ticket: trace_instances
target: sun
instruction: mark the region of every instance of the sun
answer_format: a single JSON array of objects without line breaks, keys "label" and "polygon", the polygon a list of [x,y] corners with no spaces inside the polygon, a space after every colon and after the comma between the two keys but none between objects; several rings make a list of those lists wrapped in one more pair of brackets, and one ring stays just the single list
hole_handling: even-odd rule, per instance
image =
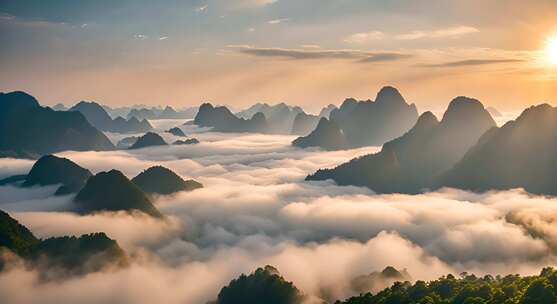
[{"label": "sun", "polygon": [[557,34],[548,39],[546,43],[546,47],[545,52],[546,60],[552,65],[553,65],[557,66]]}]

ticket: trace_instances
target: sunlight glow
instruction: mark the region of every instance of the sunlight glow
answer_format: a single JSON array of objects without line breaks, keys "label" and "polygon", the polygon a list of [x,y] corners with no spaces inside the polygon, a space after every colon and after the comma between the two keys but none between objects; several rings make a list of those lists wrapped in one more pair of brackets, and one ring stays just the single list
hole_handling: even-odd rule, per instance
[{"label": "sunlight glow", "polygon": [[556,65],[557,67],[557,34],[548,39],[547,42],[545,52],[546,58],[548,62],[552,65]]}]

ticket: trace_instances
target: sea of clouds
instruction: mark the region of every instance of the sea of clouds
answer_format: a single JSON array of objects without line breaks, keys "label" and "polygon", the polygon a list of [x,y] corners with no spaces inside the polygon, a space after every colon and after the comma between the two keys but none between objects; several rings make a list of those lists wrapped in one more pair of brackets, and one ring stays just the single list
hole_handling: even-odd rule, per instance
[{"label": "sea of clouds", "polygon": [[[251,272],[258,267],[271,264],[306,294],[331,301],[354,295],[349,283],[354,277],[380,270],[389,265],[407,270],[414,279],[433,279],[448,273],[473,272],[479,274],[537,273],[543,267],[557,263],[557,198],[530,195],[519,189],[478,194],[452,189],[416,195],[377,195],[367,188],[338,186],[331,182],[304,182],[305,176],[320,168],[334,166],[357,156],[377,151],[377,147],[330,152],[313,149],[304,150],[291,147],[292,135],[228,134],[208,132],[185,125],[182,130],[202,141],[197,145],[167,146],[128,151],[58,153],[95,173],[116,168],[131,178],[152,165],[164,165],[184,177],[198,180],[206,186],[202,189],[154,198],[157,208],[168,217],[163,221],[144,216],[114,213],[81,216],[65,212],[74,196],[53,196],[56,187],[39,187],[24,189],[11,186],[0,187],[0,208],[24,224],[39,238],[103,231],[116,240],[132,257],[132,265],[126,268],[42,283],[34,271],[17,266],[0,275],[0,293],[8,303],[203,303],[215,299],[221,287],[240,274]],[[33,161],[0,159],[0,176],[25,173],[31,168]],[[164,133],[165,140],[171,142],[177,138]],[[156,126],[162,130],[169,127],[161,123]]]}]

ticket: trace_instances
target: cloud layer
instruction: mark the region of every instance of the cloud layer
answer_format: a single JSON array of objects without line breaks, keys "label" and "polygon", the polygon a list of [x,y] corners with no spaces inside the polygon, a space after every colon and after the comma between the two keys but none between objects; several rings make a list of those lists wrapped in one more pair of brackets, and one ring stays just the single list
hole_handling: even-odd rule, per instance
[{"label": "cloud layer", "polygon": [[[407,269],[414,279],[431,279],[450,272],[470,271],[479,274],[532,273],[547,265],[556,265],[557,231],[553,224],[557,216],[557,199],[529,195],[520,190],[477,194],[450,189],[419,195],[375,195],[371,190],[355,187],[341,187],[329,182],[303,183],[304,176],[318,168],[333,166],[356,156],[376,151],[375,147],[333,152],[295,149],[289,146],[292,136],[240,134],[198,133],[199,145],[140,149],[136,151],[96,152],[67,152],[62,155],[95,172],[116,168],[131,177],[155,163],[166,166],[183,176],[201,181],[207,187],[196,191],[155,198],[157,208],[170,217],[166,222],[120,214],[104,214],[81,216],[58,211],[71,202],[71,196],[51,197],[51,189],[35,188],[25,190],[0,186],[0,196],[12,198],[0,206],[28,227],[39,237],[104,231],[119,242],[133,257],[132,266],[126,269],[77,277],[59,282],[39,283],[35,272],[18,268],[0,275],[0,293],[11,303],[106,303],[204,303],[215,298],[218,290],[232,278],[266,264],[275,265],[288,280],[292,280],[305,293],[328,300],[350,297],[349,281],[354,277],[382,269],[388,265]],[[25,172],[30,164],[2,162],[2,171],[13,173]]]}]

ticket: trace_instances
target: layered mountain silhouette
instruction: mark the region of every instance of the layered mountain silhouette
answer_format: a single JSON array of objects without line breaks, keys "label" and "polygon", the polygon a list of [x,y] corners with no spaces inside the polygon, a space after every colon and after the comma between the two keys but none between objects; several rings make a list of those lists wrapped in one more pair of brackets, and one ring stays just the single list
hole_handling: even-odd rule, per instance
[{"label": "layered mountain silhouette", "polygon": [[132,117],[127,120],[121,117],[118,117],[113,120],[102,106],[94,102],[81,101],[67,111],[77,111],[83,114],[91,124],[100,130],[104,131],[120,133],[134,133],[145,132],[153,129],[152,127],[146,119],[140,121],[136,118]]},{"label": "layered mountain silhouette", "polygon": [[126,211],[128,212],[139,211],[158,218],[164,217],[155,207],[148,196],[135,184],[130,181],[126,176],[119,171],[115,170],[111,170],[107,172],[101,172],[88,179],[86,184],[78,193],[74,200],[77,212],[83,214],[104,211]]},{"label": "layered mountain silhouette", "polygon": [[147,132],[147,133],[137,139],[129,148],[130,149],[138,149],[153,146],[160,146],[167,145],[167,144],[161,136],[156,133],[152,132]]},{"label": "layered mountain silhouette", "polygon": [[502,113],[494,107],[491,106],[486,108],[489,113],[494,117],[501,117],[502,115]]},{"label": "layered mountain silhouette", "polygon": [[243,274],[238,278],[231,281],[228,286],[223,287],[219,293],[216,304],[258,304],[262,303],[275,304],[297,304],[302,303],[305,299],[304,295],[292,283],[285,280],[280,274],[277,269],[271,266],[257,269],[255,272],[247,276]]},{"label": "layered mountain silhouette", "polygon": [[104,134],[91,125],[81,113],[73,112],[55,111],[48,107],[41,107],[35,98],[28,94],[19,92],[0,93],[0,156],[24,157],[37,158],[41,155],[68,150],[84,151],[91,150],[110,150],[115,148]]},{"label": "layered mountain silhouette", "polygon": [[547,104],[527,108],[516,120],[507,123],[500,128],[493,128],[485,134],[479,140],[454,167],[441,178],[438,186],[447,186],[476,191],[482,191],[494,189],[508,189],[520,187],[531,193],[557,195],[557,109]]},{"label": "layered mountain silhouette", "polygon": [[341,185],[347,185],[366,186],[379,193],[419,193],[425,189],[433,187],[437,178],[457,163],[485,132],[495,126],[495,122],[479,101],[464,97],[458,97],[451,102],[440,122],[430,111],[422,114],[412,129],[402,136],[385,144],[380,152],[354,159],[333,169],[320,170],[305,179],[310,180],[322,180],[331,179]]},{"label": "layered mountain silhouette", "polygon": [[284,103],[280,103],[275,105],[270,105],[266,103],[258,103],[245,110],[237,113],[236,116],[240,118],[248,119],[252,117],[257,113],[263,113],[266,118],[268,126],[267,132],[271,133],[290,134],[292,130],[294,121],[297,115],[304,112],[299,106],[290,106]]},{"label": "layered mountain silhouette", "polygon": [[176,136],[182,137],[186,137],[186,135],[181,129],[177,127],[174,127],[170,129],[165,131],[166,132]]},{"label": "layered mountain silhouette", "polygon": [[302,148],[314,147],[318,147],[322,148],[326,150],[338,150],[347,148],[347,143],[346,138],[336,123],[325,118],[321,118],[316,128],[309,135],[295,139],[291,145]]},{"label": "layered mountain silhouette", "polygon": [[[37,238],[24,226],[0,209],[0,248],[6,248],[22,258],[33,267],[43,268],[44,274],[48,277],[57,272],[52,269],[63,269],[64,273],[81,274],[98,271],[108,267],[119,266],[126,266],[128,262],[127,254],[119,246],[116,241],[109,238],[103,233],[86,234],[79,237],[72,236],[56,237],[41,240]],[[0,256],[0,271],[5,263]]]},{"label": "layered mountain silhouette", "polygon": [[193,180],[185,180],[169,169],[161,166],[154,166],[145,170],[132,179],[131,181],[147,194],[159,194],[166,195],[175,193],[181,191],[191,191],[196,189],[203,188],[202,184]]},{"label": "layered mountain silhouette", "polygon": [[190,119],[194,118],[198,110],[198,107],[192,107],[179,110],[176,110],[170,106],[166,106],[164,109],[154,108],[133,108],[128,112],[127,117],[129,119],[134,117],[140,120],[147,119]]},{"label": "layered mountain silhouette", "polygon": [[308,114],[302,112],[297,114],[293,122],[291,134],[305,136],[312,132],[316,127],[319,122],[319,117],[314,115]]},{"label": "layered mountain silhouette", "polygon": [[344,101],[340,108],[331,110],[329,119],[337,124],[344,133],[348,142],[351,147],[369,146],[378,146],[388,141],[400,136],[410,129],[415,123],[418,117],[418,113],[415,104],[408,104],[396,88],[392,87],[384,87],[378,93],[375,101],[358,101],[351,98]]},{"label": "layered mountain silhouette", "polygon": [[123,138],[122,139],[118,141],[116,147],[120,149],[127,149],[131,147],[134,143],[136,143],[139,138],[138,136],[131,136]]},{"label": "layered mountain silhouette", "polygon": [[182,140],[177,140],[172,144],[175,145],[189,145],[196,144],[200,143],[198,139],[194,138],[188,138],[190,139]]},{"label": "layered mountain silhouette", "polygon": [[193,123],[201,127],[212,127],[213,131],[224,132],[250,132],[267,133],[269,129],[265,115],[260,112],[255,113],[250,119],[238,118],[227,108],[223,106],[214,107],[209,103],[205,103],[201,105]]},{"label": "layered mountain silhouette", "polygon": [[51,107],[53,110],[58,111],[65,111],[69,109],[63,104],[61,103],[59,103]]},{"label": "layered mountain silhouette", "polygon": [[41,186],[61,184],[61,186],[57,189],[56,194],[60,195],[78,192],[85,184],[88,178],[92,176],[90,171],[81,167],[70,160],[66,158],[61,158],[51,155],[47,155],[42,157],[35,163],[23,182],[22,186],[27,187],[38,185]]},{"label": "layered mountain silhouette", "polygon": [[333,110],[338,109],[335,105],[331,104],[330,104],[323,108],[322,108],[318,116],[321,118],[322,117],[329,119],[330,118],[330,114]]}]

